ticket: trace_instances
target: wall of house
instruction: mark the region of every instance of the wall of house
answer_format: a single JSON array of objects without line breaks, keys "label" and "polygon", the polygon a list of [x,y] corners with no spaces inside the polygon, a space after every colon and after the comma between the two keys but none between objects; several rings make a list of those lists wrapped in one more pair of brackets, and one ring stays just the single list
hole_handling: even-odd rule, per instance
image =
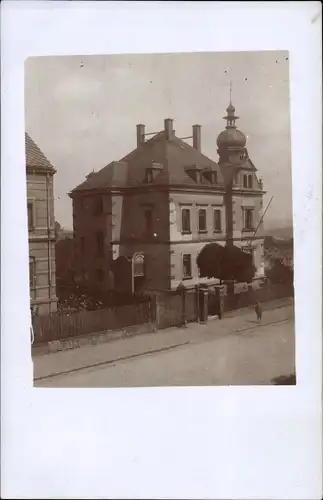
[{"label": "wall of house", "polygon": [[[252,248],[254,260],[254,264],[256,268],[256,277],[260,277],[264,275],[264,231],[263,222],[258,226],[261,219],[261,215],[263,208],[263,198],[262,194],[245,194],[241,195],[233,195],[233,236],[235,245],[242,247],[247,247]],[[253,209],[253,227],[251,231],[245,230],[244,223],[244,209],[251,208]],[[255,237],[254,235],[257,225],[258,227]]]},{"label": "wall of house", "polygon": [[[193,286],[199,283],[214,283],[218,281],[213,279],[199,278],[198,268],[196,262],[197,257],[199,253],[206,244],[215,241],[222,245],[225,243],[225,231],[226,229],[224,199],[223,194],[219,193],[191,192],[184,193],[180,192],[171,192],[169,200],[170,250],[170,268],[171,289],[176,289],[181,282],[187,287]],[[191,232],[187,235],[182,229],[182,209],[190,209],[191,218]],[[183,254],[191,254],[191,265],[192,271],[190,280],[183,275]],[[198,209],[206,209],[206,232],[199,232],[198,221]],[[217,209],[221,211],[221,231],[214,231],[213,209]]]},{"label": "wall of house", "polygon": [[[218,281],[213,279],[199,278],[196,260],[199,253],[206,244],[216,241],[221,245],[225,245],[226,235],[226,222],[224,200],[223,194],[195,193],[172,193],[170,197],[170,244],[171,288],[175,289],[182,282],[188,287],[201,283],[213,283]],[[249,239],[255,231],[244,231],[243,207],[250,207],[254,208],[254,223],[256,228],[261,216],[260,212],[262,208],[262,196],[233,195],[233,232],[234,244],[240,247],[246,246],[253,251],[254,264],[256,268],[256,277],[264,276],[264,261],[263,230],[262,223],[257,232],[258,239],[250,241]],[[191,233],[187,234],[182,232],[182,220],[181,211],[185,208],[190,209],[191,215]],[[202,233],[198,231],[198,208],[207,208],[207,231]],[[192,270],[190,279],[183,276],[183,257],[184,253],[191,255],[191,264]],[[213,222],[213,209],[221,209],[222,232],[214,232]]]},{"label": "wall of house", "polygon": [[[92,288],[96,288],[100,290],[107,290],[113,288],[113,281],[111,269],[112,249],[111,241],[113,224],[112,219],[112,196],[108,193],[104,193],[92,195],[85,195],[81,193],[73,198],[73,227],[75,238],[75,264],[77,277],[80,282],[88,284]],[[100,256],[98,252],[97,235],[98,231],[103,233],[103,252]],[[99,196],[102,201],[102,213],[95,213],[95,206]],[[97,272],[102,272],[102,280],[98,281]]]},{"label": "wall of house", "polygon": [[[95,280],[96,269],[103,268],[105,277],[101,287],[112,289],[115,285],[110,258],[115,260],[122,256],[130,257],[137,252],[142,252],[145,257],[145,276],[144,289],[149,290],[175,289],[183,279],[183,253],[191,254],[192,276],[184,281],[186,286],[193,286],[199,282],[213,283],[218,280],[199,279],[196,261],[197,255],[206,244],[215,240],[224,246],[226,238],[226,228],[224,198],[223,194],[218,192],[173,192],[155,191],[148,188],[137,193],[104,195],[103,214],[94,216],[91,209],[92,200],[89,196],[84,199],[82,207],[79,199],[74,200],[74,228],[78,244],[76,248],[79,273],[85,272],[89,280]],[[234,197],[234,216],[233,235],[236,244],[240,246],[242,240],[249,244],[248,238],[254,233],[243,231],[243,207],[253,206],[255,214],[255,223],[259,222],[262,196],[236,195]],[[261,235],[262,228],[259,228],[260,241],[253,241],[253,254],[258,276],[262,274],[263,260],[263,242]],[[95,232],[101,229],[104,233],[105,248],[103,257],[96,256]],[[183,234],[181,210],[188,207],[191,214],[191,233]],[[198,223],[198,208],[207,209],[206,232],[199,232]],[[152,236],[145,235],[145,210],[152,210]],[[214,231],[213,209],[221,210],[221,231]],[[84,252],[80,252],[80,239],[82,235],[86,240]]]},{"label": "wall of house", "polygon": [[[171,289],[176,289],[181,282],[186,287],[191,287],[200,284],[211,284],[220,282],[216,279],[200,278],[197,263],[197,257],[200,252],[207,243],[206,241],[192,242],[174,243],[170,245],[170,255],[171,277]],[[183,262],[183,255],[188,253],[191,257],[191,278],[184,277]],[[224,240],[219,240],[218,243],[222,246],[226,245]]]},{"label": "wall of house", "polygon": [[[145,279],[143,287],[147,290],[161,290],[169,288],[170,271],[168,246],[169,236],[169,216],[168,193],[161,191],[158,192],[149,189],[139,192],[122,196],[114,196],[113,203],[113,219],[115,225],[113,231],[113,256],[114,260],[121,256],[131,256],[138,252],[143,252],[145,261]],[[152,229],[151,236],[147,235],[145,229],[145,218],[144,214],[145,210],[152,210]]]},{"label": "wall of house", "polygon": [[[260,221],[263,207],[262,195],[250,194],[245,193],[241,195],[233,193],[233,237],[239,239],[247,237],[253,235],[254,231],[258,225]],[[253,226],[252,231],[245,231],[244,224],[244,209],[249,208],[253,209]],[[264,232],[263,223],[261,223],[257,231],[257,236],[264,238]]]},{"label": "wall of house", "polygon": [[[32,225],[28,224],[29,252],[29,256],[31,264],[30,269],[33,274],[30,278],[30,289],[31,305],[36,307],[38,314],[47,314],[56,310],[57,306],[55,275],[55,231],[54,210],[53,187],[53,175],[48,176],[48,184],[46,181],[46,174],[35,170],[33,173],[27,170],[27,204],[30,203],[32,207]],[[47,199],[49,202],[49,215],[48,212],[48,206]]]},{"label": "wall of house", "polygon": [[[225,211],[223,194],[196,192],[198,193],[190,192],[185,193],[179,192],[171,192],[169,199],[169,210],[170,242],[195,242],[212,240],[224,239],[225,235]],[[182,209],[189,209],[191,214],[191,234],[186,234],[182,232]],[[198,209],[207,209],[206,232],[200,233],[198,229]],[[215,232],[213,225],[213,209],[221,209],[222,232]]]},{"label": "wall of house", "polygon": [[[120,240],[124,242],[140,240],[142,242],[151,242],[151,238],[147,237],[145,233],[145,218],[144,214],[145,210],[152,210],[152,214],[153,242],[164,242],[169,240],[169,233],[168,224],[169,218],[168,193],[163,191],[155,191],[151,189],[147,189],[139,192],[125,195],[123,200],[122,209],[122,216],[118,223],[121,224],[120,233]],[[116,222],[117,223],[117,215]]]}]

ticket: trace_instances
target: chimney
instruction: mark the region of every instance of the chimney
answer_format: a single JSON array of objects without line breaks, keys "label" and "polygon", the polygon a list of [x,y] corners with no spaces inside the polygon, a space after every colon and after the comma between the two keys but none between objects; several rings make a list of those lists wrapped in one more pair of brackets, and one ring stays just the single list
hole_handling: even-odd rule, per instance
[{"label": "chimney", "polygon": [[199,125],[193,125],[193,147],[200,152],[201,152],[201,126]]},{"label": "chimney", "polygon": [[137,127],[137,147],[138,147],[145,143],[145,125],[141,124],[139,124],[135,127]]},{"label": "chimney", "polygon": [[172,140],[173,138],[174,131],[173,130],[173,120],[168,118],[164,120],[164,124],[166,137],[167,140]]}]

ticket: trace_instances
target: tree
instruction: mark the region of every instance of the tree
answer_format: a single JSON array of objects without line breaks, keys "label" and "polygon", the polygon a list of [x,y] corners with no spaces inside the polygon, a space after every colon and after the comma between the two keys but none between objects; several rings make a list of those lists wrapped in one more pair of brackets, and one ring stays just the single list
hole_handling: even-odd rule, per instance
[{"label": "tree", "polygon": [[196,261],[200,271],[200,277],[215,278],[220,279],[220,281],[226,281],[251,282],[255,274],[256,269],[255,268],[252,261],[252,256],[235,246],[227,245],[223,247],[216,243],[210,243],[205,246],[199,254]]},{"label": "tree", "polygon": [[272,283],[276,283],[288,285],[293,285],[293,270],[285,265],[280,259],[273,259],[272,265],[266,270],[266,274],[267,278],[269,278]]}]

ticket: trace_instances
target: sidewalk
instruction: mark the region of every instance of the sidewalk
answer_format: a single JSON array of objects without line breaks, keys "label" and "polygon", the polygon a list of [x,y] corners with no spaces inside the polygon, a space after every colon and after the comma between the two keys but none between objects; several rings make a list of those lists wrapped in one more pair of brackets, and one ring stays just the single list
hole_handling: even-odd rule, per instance
[{"label": "sidewalk", "polygon": [[[255,313],[249,309],[238,312],[233,316],[228,316],[220,320],[211,320],[206,324],[190,323],[184,328],[170,328],[152,333],[147,333],[132,337],[92,346],[88,346],[34,357],[34,379],[45,378],[55,374],[64,373],[132,357],[173,348],[187,344],[196,344],[216,339],[225,335],[234,334],[255,328],[261,328],[255,320]],[[272,323],[276,323],[293,319],[293,307],[291,299],[284,302],[280,301],[275,308],[270,308],[268,304],[263,316],[262,326]]]}]

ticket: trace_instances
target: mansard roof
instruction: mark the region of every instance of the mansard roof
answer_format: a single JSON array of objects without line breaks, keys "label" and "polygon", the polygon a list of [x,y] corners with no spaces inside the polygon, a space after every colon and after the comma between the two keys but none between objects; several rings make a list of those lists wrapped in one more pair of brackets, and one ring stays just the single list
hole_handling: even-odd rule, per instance
[{"label": "mansard roof", "polygon": [[[217,185],[223,185],[223,178],[219,167],[216,162],[212,160],[190,145],[183,140],[173,135],[172,139],[167,139],[165,131],[159,132],[150,139],[128,154],[119,161],[113,162],[103,168],[97,172],[90,174],[85,181],[75,188],[71,193],[87,190],[99,189],[109,187],[123,188],[132,187],[137,187],[147,185],[145,178],[147,169],[153,169],[154,165],[158,165],[157,174],[149,185],[178,185],[190,187],[198,185],[196,181],[189,174],[187,170],[192,169],[213,171],[217,172]],[[210,181],[206,177],[202,176],[199,185],[200,187],[207,186],[211,187]]]}]

